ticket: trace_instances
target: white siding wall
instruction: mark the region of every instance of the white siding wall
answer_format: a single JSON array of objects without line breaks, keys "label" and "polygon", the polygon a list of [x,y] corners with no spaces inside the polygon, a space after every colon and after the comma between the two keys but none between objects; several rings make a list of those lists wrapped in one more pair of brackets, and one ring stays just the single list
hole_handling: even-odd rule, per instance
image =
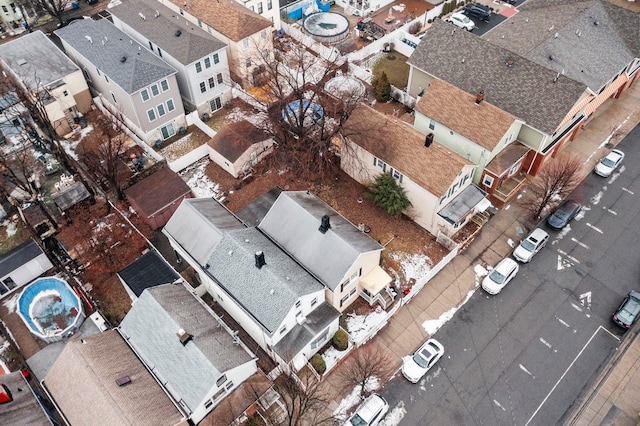
[{"label": "white siding wall", "polygon": [[7,275],[1,278],[0,281],[11,278],[17,287],[21,286],[30,282],[40,276],[53,267],[53,266],[46,254],[42,253],[35,258],[11,272]]}]

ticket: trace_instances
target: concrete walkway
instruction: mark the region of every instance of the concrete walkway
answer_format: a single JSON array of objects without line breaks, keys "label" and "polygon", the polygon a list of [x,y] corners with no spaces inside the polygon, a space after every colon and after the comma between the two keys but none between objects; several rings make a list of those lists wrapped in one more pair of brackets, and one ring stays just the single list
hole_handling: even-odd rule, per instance
[{"label": "concrete walkway", "polygon": [[[460,305],[478,285],[474,268],[478,265],[494,265],[501,259],[509,255],[512,250],[510,242],[519,241],[528,231],[527,215],[516,202],[498,211],[483,228],[479,235],[463,253],[459,255],[426,285],[410,303],[404,306],[390,319],[389,324],[375,336],[372,343],[389,350],[398,368],[401,364],[402,357],[411,353],[429,336],[423,326],[425,321],[438,319]],[[603,423],[608,424],[636,424],[640,407],[640,339],[634,339],[632,344],[627,343],[631,333],[623,343],[629,345],[624,357],[614,360],[616,368],[612,370],[608,369],[609,375],[600,379],[600,388],[588,391],[587,399],[576,411],[571,421],[581,425],[599,424],[614,406],[619,408],[632,423]],[[606,101],[575,140],[564,148],[561,156],[576,156],[582,159],[584,164],[582,171],[584,176],[591,172],[597,162],[602,157],[640,122],[640,84],[636,82],[620,99]],[[349,390],[340,385],[338,364],[326,380],[332,388],[334,397],[329,409],[335,409]],[[633,376],[625,377],[629,369],[633,369]]]}]

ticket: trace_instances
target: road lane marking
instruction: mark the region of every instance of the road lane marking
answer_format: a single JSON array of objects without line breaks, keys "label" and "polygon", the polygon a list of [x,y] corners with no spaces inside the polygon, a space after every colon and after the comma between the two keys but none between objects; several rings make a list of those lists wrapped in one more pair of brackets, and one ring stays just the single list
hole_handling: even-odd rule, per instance
[{"label": "road lane marking", "polygon": [[634,195],[634,192],[630,190],[625,187],[622,187],[622,190],[632,195]]},{"label": "road lane marking", "polygon": [[576,264],[580,264],[580,261],[574,257],[559,249],[557,251],[566,258],[575,263]]},{"label": "road lane marking", "polygon": [[576,243],[582,247],[586,249],[589,249],[589,246],[572,237],[571,240],[572,241]]},{"label": "road lane marking", "polygon": [[571,303],[571,305],[572,307],[580,312],[584,311],[583,310],[582,308],[577,305],[573,303]]},{"label": "road lane marking", "polygon": [[617,216],[617,212],[614,211],[610,209],[607,209],[608,212],[616,216]]},{"label": "road lane marking", "polygon": [[570,328],[570,325],[566,322],[560,318],[556,316],[554,317],[563,325],[568,328]]},{"label": "road lane marking", "polygon": [[596,231],[602,234],[603,232],[602,230],[594,226],[587,222],[586,225]]},{"label": "road lane marking", "polygon": [[495,405],[496,405],[504,411],[506,411],[506,410],[498,401],[494,399],[493,401]]},{"label": "road lane marking", "polygon": [[539,339],[541,343],[542,343],[550,349],[552,348],[552,345],[544,339],[541,336]]},{"label": "road lane marking", "polygon": [[580,351],[567,368],[543,400],[529,419],[525,424],[525,426],[528,426],[529,424],[537,414],[566,375],[573,366],[577,360],[582,354],[586,348],[591,342],[599,331],[603,330],[606,332],[618,341],[620,341],[620,339],[605,328],[600,325],[585,344]]},{"label": "road lane marking", "polygon": [[529,375],[534,379],[535,379],[535,377],[526,367],[521,364],[519,364],[520,369],[525,372],[525,373]]}]

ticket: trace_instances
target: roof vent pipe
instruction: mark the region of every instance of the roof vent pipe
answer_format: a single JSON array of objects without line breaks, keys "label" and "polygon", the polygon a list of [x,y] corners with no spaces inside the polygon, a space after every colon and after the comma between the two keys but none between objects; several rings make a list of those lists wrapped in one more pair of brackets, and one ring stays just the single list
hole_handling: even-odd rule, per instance
[{"label": "roof vent pipe", "polygon": [[477,93],[475,102],[476,104],[480,104],[483,101],[484,97],[484,91],[482,90]]},{"label": "roof vent pipe", "polygon": [[321,219],[321,224],[319,228],[319,231],[323,234],[324,234],[328,231],[327,230],[331,228],[330,222],[330,218],[328,215],[324,215]]},{"label": "roof vent pipe", "polygon": [[263,252],[261,251],[259,251],[255,253],[255,266],[259,269],[266,265],[265,257]]}]

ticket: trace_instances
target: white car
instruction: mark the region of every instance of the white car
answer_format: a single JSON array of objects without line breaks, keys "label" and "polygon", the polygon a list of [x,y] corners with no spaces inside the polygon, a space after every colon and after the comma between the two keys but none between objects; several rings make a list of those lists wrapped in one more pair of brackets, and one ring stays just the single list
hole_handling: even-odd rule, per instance
[{"label": "white car", "polygon": [[513,257],[517,260],[523,263],[528,263],[536,253],[542,249],[546,244],[549,238],[549,234],[540,228],[535,228],[516,248],[513,253]]},{"label": "white car", "polygon": [[488,293],[492,295],[498,294],[515,276],[519,269],[517,262],[510,258],[506,258],[501,261],[496,266],[484,279],[482,283],[482,288]]},{"label": "white car", "polygon": [[406,379],[413,383],[417,383],[444,354],[444,346],[434,339],[428,339],[420,348],[415,351],[412,357],[405,359],[402,368],[402,373]]},{"label": "white car", "polygon": [[451,23],[456,26],[460,28],[464,29],[468,31],[472,31],[475,27],[475,23],[465,15],[460,12],[455,12],[449,17],[445,19],[445,21]]},{"label": "white car", "polygon": [[614,149],[608,155],[601,159],[599,163],[595,166],[595,173],[603,177],[609,177],[613,172],[621,163],[624,158],[625,154],[620,150]]},{"label": "white car", "polygon": [[351,416],[346,423],[345,426],[376,426],[388,411],[389,406],[386,400],[378,394],[372,394],[361,404]]}]

